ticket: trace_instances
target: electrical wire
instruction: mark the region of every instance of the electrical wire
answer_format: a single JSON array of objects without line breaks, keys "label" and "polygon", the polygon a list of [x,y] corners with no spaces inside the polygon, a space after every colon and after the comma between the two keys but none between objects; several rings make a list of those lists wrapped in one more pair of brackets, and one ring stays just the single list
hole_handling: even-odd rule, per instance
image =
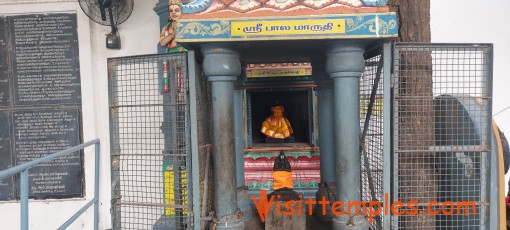
[{"label": "electrical wire", "polygon": [[506,110],[510,108],[510,106],[509,106],[505,108],[493,115],[493,117],[499,114],[500,114]]}]

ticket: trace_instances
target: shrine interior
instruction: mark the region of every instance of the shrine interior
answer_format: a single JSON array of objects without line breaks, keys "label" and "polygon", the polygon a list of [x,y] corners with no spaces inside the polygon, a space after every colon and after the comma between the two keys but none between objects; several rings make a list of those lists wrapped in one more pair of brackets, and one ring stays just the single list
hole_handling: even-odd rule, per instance
[{"label": "shrine interior", "polygon": [[[279,89],[267,88],[247,92],[250,98],[250,107],[251,114],[248,114],[248,121],[251,121],[247,125],[251,126],[252,135],[252,147],[265,147],[269,146],[273,147],[278,146],[305,146],[311,144],[311,112],[311,90],[306,88],[285,88]],[[271,115],[271,106],[280,105],[284,106],[284,116],[289,120],[294,132],[291,136],[295,140],[290,140],[283,143],[273,143],[266,141],[266,138],[264,134],[260,132],[263,121]]]}]

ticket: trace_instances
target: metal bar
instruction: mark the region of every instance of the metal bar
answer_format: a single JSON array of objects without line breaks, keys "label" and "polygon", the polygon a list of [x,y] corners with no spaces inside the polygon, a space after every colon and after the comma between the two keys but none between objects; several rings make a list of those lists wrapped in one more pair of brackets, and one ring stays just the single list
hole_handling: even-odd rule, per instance
[{"label": "metal bar", "polygon": [[[84,206],[79,210],[72,216],[63,224],[57,229],[59,230],[63,230],[67,228],[70,225],[87,210],[89,207],[98,202],[99,201],[95,198],[90,201]],[[94,223],[94,227],[96,230],[97,223],[98,222]]]},{"label": "metal bar", "polygon": [[[373,172],[384,172],[384,170],[382,169],[373,169],[371,170],[367,170]],[[368,171],[364,169],[363,170],[362,168],[361,172],[366,172]]]},{"label": "metal bar", "polygon": [[[398,175],[398,154],[393,154],[397,149],[398,151],[399,133],[398,125],[394,124],[395,122],[399,120],[399,101],[393,98],[397,96],[400,88],[399,85],[399,80],[397,77],[393,76],[400,71],[400,60],[395,58],[400,54],[398,49],[394,43],[392,43],[390,48],[391,60],[389,64],[390,68],[389,83],[390,87],[393,87],[393,91],[389,87],[390,93],[390,98],[389,102],[390,110],[386,112],[390,113],[390,125],[389,129],[391,130],[389,133],[391,141],[389,152],[390,156],[389,157],[391,161],[390,174],[390,181],[389,181],[391,189],[389,191],[393,191],[393,195],[390,199],[394,201],[398,200],[398,196],[399,192],[398,187],[399,180],[398,176],[393,177],[393,180],[391,180],[391,175]],[[390,221],[389,226],[394,229],[398,229],[399,215],[391,216],[391,213],[389,213],[388,218]]]},{"label": "metal bar", "polygon": [[[499,175],[497,170],[498,162],[497,149],[494,138],[492,127],[492,116],[490,115],[492,110],[492,100],[487,100],[487,107],[485,113],[487,125],[486,130],[486,135],[485,139],[491,152],[491,153],[486,156],[489,156],[488,163],[489,161],[491,166],[487,172],[490,181],[488,184],[485,196],[489,196],[489,201],[491,204],[488,212],[489,214],[489,220],[487,223],[487,229],[500,229],[505,226],[499,226],[499,202],[498,189],[490,189],[493,188],[498,188],[499,182],[499,176],[505,176],[503,175]],[[488,44],[485,51],[483,60],[485,61],[484,69],[484,73],[486,81],[484,85],[482,85],[482,90],[486,90],[483,95],[492,98],[493,86],[493,44]]]},{"label": "metal bar", "polygon": [[28,230],[28,209],[29,185],[28,170],[38,164],[47,162],[52,160],[55,158],[73,153],[91,145],[96,144],[95,163],[95,184],[94,199],[83,207],[58,229],[64,229],[71,224],[93,204],[95,204],[94,213],[94,229],[98,230],[98,213],[99,181],[99,149],[100,143],[98,138],[94,140],[90,141],[62,151],[48,155],[44,157],[16,166],[0,172],[0,177],[7,177],[20,172],[20,222],[20,229],[24,230]]},{"label": "metal bar", "polygon": [[[156,103],[158,104],[145,104],[127,105],[112,105],[109,107],[113,109],[122,108],[142,108],[146,107],[163,106],[168,106],[168,104],[160,103]],[[187,105],[187,103],[183,103],[175,102],[177,103],[172,103],[171,107],[172,106],[181,105]]]},{"label": "metal bar", "polygon": [[189,95],[189,99],[191,128],[191,155],[192,185],[193,191],[192,191],[193,219],[193,229],[200,230],[200,178],[199,159],[198,130],[197,105],[196,78],[195,67],[195,56],[193,51],[189,51],[187,54],[188,68]]},{"label": "metal bar", "polygon": [[117,204],[121,205],[134,206],[138,206],[155,207],[165,207],[182,209],[187,208],[187,205],[182,205],[164,204],[144,203],[136,202],[120,202]]},{"label": "metal bar", "polygon": [[[118,169],[119,157],[112,154],[115,153],[120,149],[119,139],[118,136],[119,134],[117,130],[119,130],[119,115],[120,114],[116,113],[117,109],[109,108],[109,112],[110,148],[110,179],[111,187],[110,185],[111,205],[111,218],[112,228],[114,229],[118,227],[119,229],[117,221],[118,220],[117,215],[121,216],[117,210],[117,206],[115,205],[116,197],[119,197],[117,188],[119,183],[120,183]],[[109,103],[110,105],[117,104],[118,96],[118,91],[115,86],[115,84],[118,84],[119,80],[116,70],[118,64],[118,60],[108,59],[108,89]]]},{"label": "metal bar", "polygon": [[99,142],[95,144],[95,168],[94,189],[94,201],[95,199],[94,206],[94,230],[98,230],[99,214],[99,188],[100,168],[100,158],[99,160],[100,154],[100,142]]},{"label": "metal bar", "polygon": [[29,216],[28,207],[29,186],[28,169],[26,169],[20,173],[20,198],[21,222],[21,226],[20,224],[22,230],[27,230],[29,229],[28,220],[28,214]]},{"label": "metal bar", "polygon": [[[392,168],[391,159],[391,140],[392,142],[391,133],[391,75],[391,43],[386,43],[383,47],[382,59],[383,63],[383,106],[383,151],[383,193],[385,197],[391,198],[391,172]],[[383,229],[389,230],[391,227],[391,212],[384,212],[383,217]]]},{"label": "metal bar", "polygon": [[[409,99],[430,99],[430,96],[394,96],[394,99],[400,99],[398,100]],[[477,96],[477,98],[482,99],[492,99],[492,97],[481,96]],[[467,96],[465,97],[456,97],[459,98],[473,98],[468,96]],[[453,82],[448,82],[451,83]]]},{"label": "metal bar", "polygon": [[432,146],[427,149],[415,150],[395,150],[394,153],[423,153],[424,151],[429,152],[438,152],[436,153],[443,152],[464,152],[469,151],[467,152],[472,152],[477,153],[475,152],[484,153],[491,151],[487,149],[445,149],[430,149]]},{"label": "metal bar", "polygon": [[82,149],[89,146],[99,142],[99,138],[91,141],[75,146],[59,152],[51,154],[46,156],[14,167],[1,171],[0,172],[0,179],[10,176],[14,174],[19,173],[36,165],[50,161],[58,157],[73,153]]},{"label": "metal bar", "polygon": [[489,43],[482,43],[478,44],[472,43],[432,43],[434,44],[430,43],[429,44],[425,43],[398,42],[398,46],[399,50],[406,51],[430,51],[431,49],[443,51],[458,51],[459,48],[469,48],[474,50],[478,50],[484,47],[489,47],[493,45]]},{"label": "metal bar", "polygon": [[149,154],[151,153],[144,154],[146,153],[141,154],[137,154],[133,153],[134,154],[129,153],[131,154],[111,154],[111,156],[120,156],[124,157],[137,156],[167,156],[178,157],[178,156],[182,157],[186,157],[188,156],[187,152],[186,154],[169,153],[171,154]]},{"label": "metal bar", "polygon": [[429,150],[439,151],[443,152],[446,151],[451,152],[458,151],[467,152],[465,151],[474,152],[486,152],[490,151],[490,148],[488,146],[482,145],[461,145],[459,146],[431,146],[430,145]]}]

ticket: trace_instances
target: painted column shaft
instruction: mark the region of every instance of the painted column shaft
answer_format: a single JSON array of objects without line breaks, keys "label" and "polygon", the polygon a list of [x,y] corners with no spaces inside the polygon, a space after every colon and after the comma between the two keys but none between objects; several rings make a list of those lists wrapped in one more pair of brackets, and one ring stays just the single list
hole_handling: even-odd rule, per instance
[{"label": "painted column shaft", "polygon": [[318,92],[318,96],[319,122],[319,139],[318,143],[320,148],[320,170],[321,182],[332,183],[330,182],[335,182],[335,141],[334,136],[335,136],[333,123],[334,125],[333,88],[328,88],[320,86]]},{"label": "painted column shaft", "polygon": [[336,163],[336,172],[337,192],[338,198],[347,204],[347,201],[361,201],[360,188],[360,162],[361,160],[359,152],[359,136],[360,130],[359,120],[358,77],[345,77],[343,78],[335,78],[334,83],[335,89],[334,93],[335,97],[334,103],[335,117],[335,128],[336,132],[335,149],[337,150]]},{"label": "painted column shaft", "polygon": [[243,124],[243,110],[242,106],[243,102],[243,90],[234,90],[234,104],[235,126],[235,137],[236,157],[236,161],[237,173],[236,178],[237,187],[241,187],[245,186],[244,171],[244,144],[243,131],[244,133]]},{"label": "painted column shaft", "polygon": [[237,212],[236,182],[234,133],[233,98],[233,81],[211,81],[212,99],[213,149],[214,181],[215,197],[214,202],[216,215],[219,216],[231,215]]}]

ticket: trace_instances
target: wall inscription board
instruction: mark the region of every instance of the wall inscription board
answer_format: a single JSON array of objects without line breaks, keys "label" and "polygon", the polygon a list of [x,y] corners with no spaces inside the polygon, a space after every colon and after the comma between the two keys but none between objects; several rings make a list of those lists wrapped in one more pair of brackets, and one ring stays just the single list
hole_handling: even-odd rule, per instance
[{"label": "wall inscription board", "polygon": [[[27,162],[77,145],[81,143],[81,93],[76,13],[56,13],[54,14],[40,14],[0,16],[0,170]],[[71,154],[37,166],[29,170],[30,198],[38,199],[83,197],[83,179],[82,152],[76,152]],[[0,200],[19,199],[19,177],[0,179]]]},{"label": "wall inscription board", "polygon": [[[4,170],[12,166],[12,156],[10,146],[10,129],[8,128],[9,122],[9,113],[5,111],[0,111],[0,123],[2,127],[7,126],[0,131],[0,170]],[[5,178],[0,180],[0,200],[10,200],[14,199],[13,182],[12,178]]]},{"label": "wall inscription board", "polygon": [[8,66],[8,57],[9,57],[8,53],[6,37],[3,32],[6,28],[6,24],[4,20],[0,16],[0,108],[5,107],[10,107],[9,87]]}]

